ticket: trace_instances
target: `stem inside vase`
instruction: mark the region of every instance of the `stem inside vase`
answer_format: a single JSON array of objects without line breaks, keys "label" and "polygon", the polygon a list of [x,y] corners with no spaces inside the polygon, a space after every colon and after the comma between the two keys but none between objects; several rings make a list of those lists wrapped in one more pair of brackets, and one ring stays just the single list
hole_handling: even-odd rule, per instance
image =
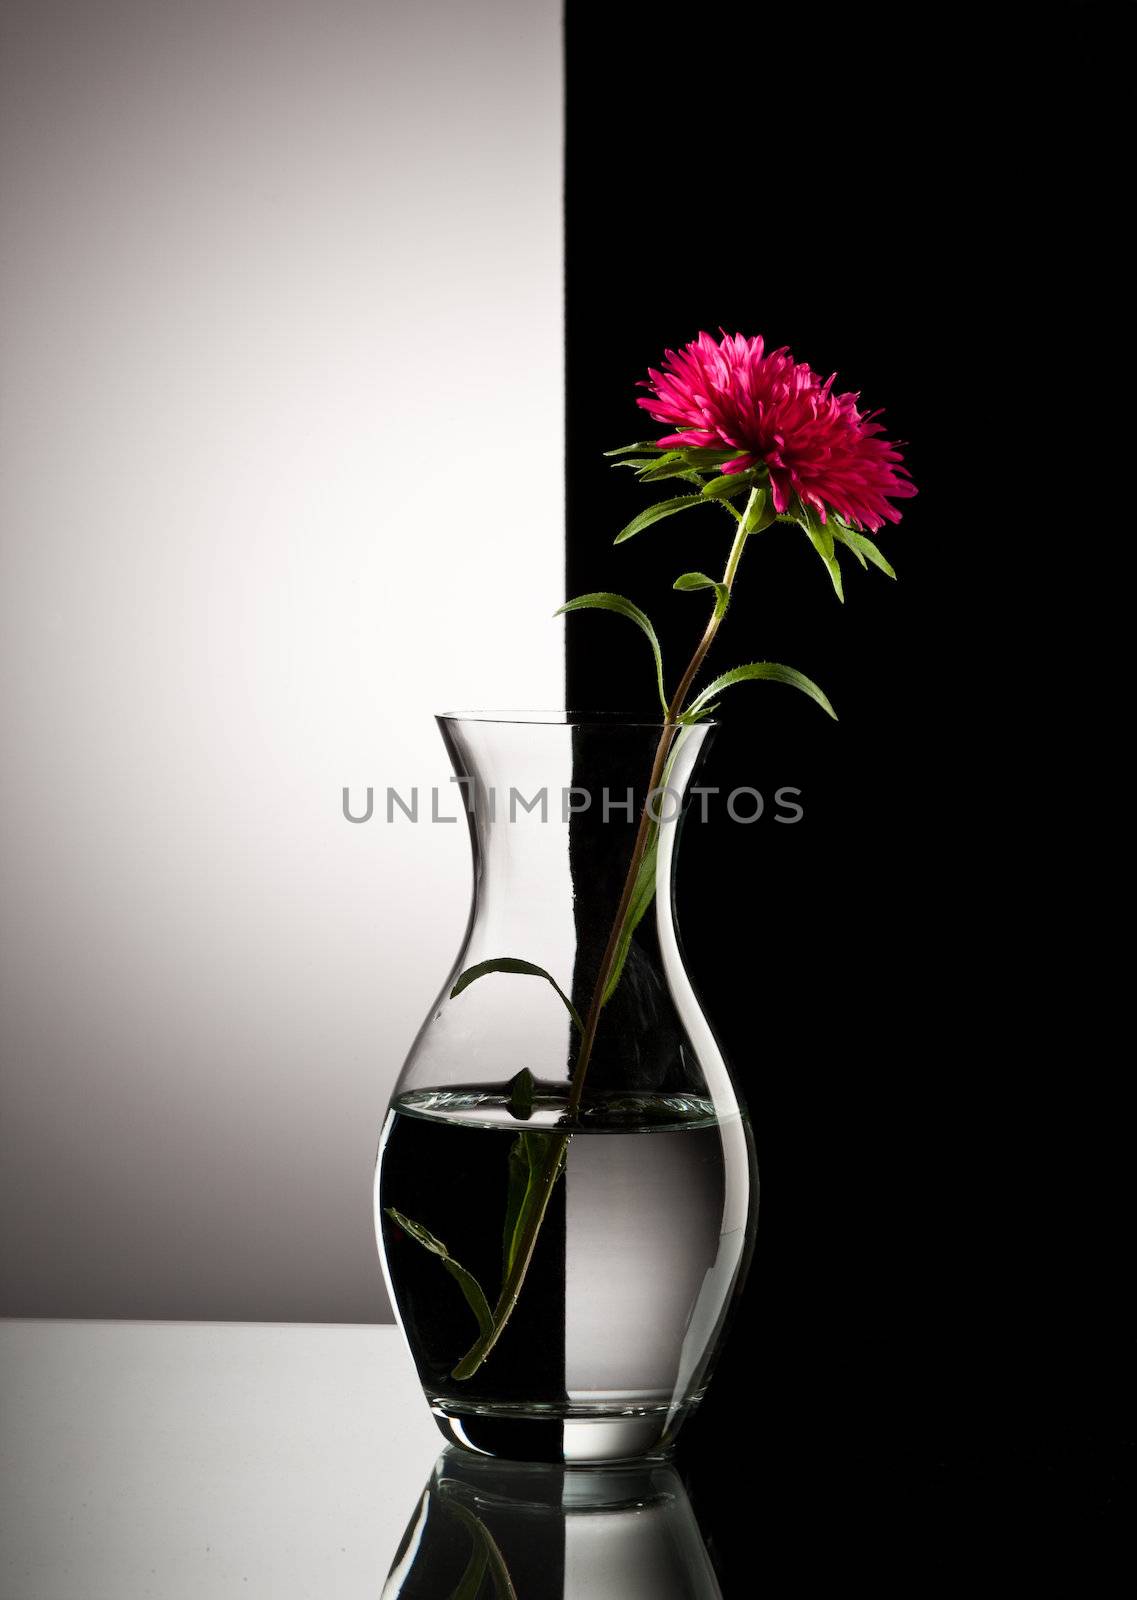
[{"label": "stem inside vase", "polygon": [[[492,1322],[453,1369],[452,1376],[459,1380],[471,1377],[495,1348],[517,1303],[557,1179],[563,1170],[573,1122],[579,1114],[587,1073],[609,985],[632,911],[636,886],[652,826],[659,826],[651,805],[661,788],[666,762],[683,725],[678,722],[691,687],[713,643],[727,608],[717,595],[713,613],[672,698],[655,755],[624,884],[594,985],[573,1073],[566,1115],[570,1130],[552,1140],[538,1178],[538,1197],[528,1214],[513,1259],[492,1312]],[[748,533],[746,528],[759,490],[752,489],[737,529],[721,582],[728,597],[732,589]]]}]

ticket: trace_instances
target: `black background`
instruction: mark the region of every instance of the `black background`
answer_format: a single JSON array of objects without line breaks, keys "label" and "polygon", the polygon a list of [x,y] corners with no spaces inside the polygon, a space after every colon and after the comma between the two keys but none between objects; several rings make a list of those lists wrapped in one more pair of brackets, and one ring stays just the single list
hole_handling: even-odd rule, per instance
[{"label": "black background", "polygon": [[[749,1283],[707,1403],[688,1431],[681,1458],[728,1600],[790,1570],[800,1580],[892,1580],[917,1592],[1001,1533],[1005,1574],[1048,1563],[1065,1534],[1091,1559],[1119,1506],[1131,1432],[1121,1387],[1123,1251],[1113,1114],[1100,1098],[1113,1073],[1085,1027],[1068,1029],[1071,969],[1048,958],[1071,934],[1053,900],[1066,869],[1038,849],[1037,816],[1067,774],[1059,730],[1039,763],[1038,701],[1049,696],[1033,636],[1036,569],[1050,557],[1054,505],[1077,492],[1064,468],[1082,427],[1062,361],[1085,361],[1095,295],[1093,223],[1117,92],[1112,70],[1130,38],[1126,8],[1068,7],[1012,31],[992,13],[874,12],[850,26],[822,10],[640,11],[622,27],[603,9],[570,2],[567,15],[567,594],[614,588],[642,604],[658,626],[673,684],[702,627],[705,601],[670,590],[682,570],[722,571],[731,529],[714,510],[672,518],[614,550],[612,536],[648,499],[666,497],[605,464],[602,450],[661,432],[635,405],[636,380],[701,329],[762,334],[883,411],[921,492],[879,537],[900,581],[847,564],[844,607],[804,536],[781,526],[751,542],[711,668],[762,657],[800,667],[831,693],[838,725],[789,688],[759,683],[731,690],[703,782],[760,789],[768,814],[748,828],[717,813],[685,830],[679,904],[691,968],[751,1107],[762,1182],[759,1237]],[[618,619],[591,613],[568,620],[568,684],[573,707],[651,710],[654,684],[644,639]],[[802,789],[803,822],[775,824],[773,794],[783,784]]]}]

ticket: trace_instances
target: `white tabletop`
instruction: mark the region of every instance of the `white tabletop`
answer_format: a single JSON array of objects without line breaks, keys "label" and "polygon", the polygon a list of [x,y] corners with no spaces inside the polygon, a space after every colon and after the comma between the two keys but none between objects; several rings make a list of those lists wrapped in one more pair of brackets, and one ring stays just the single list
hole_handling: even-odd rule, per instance
[{"label": "white tabletop", "polygon": [[377,1600],[400,1539],[443,1443],[423,1401],[409,1356],[392,1326],[21,1321],[0,1321],[0,1600],[250,1600],[302,1600]]}]

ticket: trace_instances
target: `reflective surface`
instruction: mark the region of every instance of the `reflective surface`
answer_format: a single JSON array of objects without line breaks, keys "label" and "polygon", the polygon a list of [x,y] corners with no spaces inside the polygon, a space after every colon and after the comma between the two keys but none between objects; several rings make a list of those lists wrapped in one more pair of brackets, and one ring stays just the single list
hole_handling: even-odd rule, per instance
[{"label": "reflective surface", "polygon": [[0,1597],[17,1600],[375,1600],[382,1594],[448,1600],[476,1555],[468,1600],[510,1596],[489,1541],[498,1549],[517,1600],[572,1596],[635,1600],[719,1594],[682,1485],[670,1467],[566,1471],[490,1462],[454,1450],[437,1459],[438,1439],[404,1344],[393,1327],[275,1325],[0,1322],[0,1387],[4,1399],[0,1449]]},{"label": "reflective surface", "polygon": [[369,1600],[380,1594],[412,1502],[439,1451],[438,1437],[401,1340],[393,1326],[17,1321],[0,1323],[0,1595],[5,1600]]},{"label": "reflective surface", "polygon": [[383,1593],[384,1600],[580,1600],[718,1600],[720,1592],[683,1485],[674,1469],[663,1465],[573,1469],[479,1459],[457,1449],[442,1454],[410,1519]]}]

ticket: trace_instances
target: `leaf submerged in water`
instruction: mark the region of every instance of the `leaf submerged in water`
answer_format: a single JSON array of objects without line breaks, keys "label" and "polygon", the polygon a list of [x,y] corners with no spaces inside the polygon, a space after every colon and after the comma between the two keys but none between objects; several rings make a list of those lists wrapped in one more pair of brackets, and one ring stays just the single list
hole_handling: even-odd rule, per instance
[{"label": "leaf submerged in water", "polygon": [[484,1335],[492,1331],[494,1324],[487,1297],[474,1275],[453,1258],[444,1244],[426,1228],[389,1205],[384,1211],[398,1226],[425,1249],[439,1258],[446,1269],[456,1281],[477,1319],[480,1332]]},{"label": "leaf submerged in water", "polygon": [[512,1143],[508,1159],[507,1205],[503,1233],[503,1283],[507,1280],[513,1266],[519,1241],[532,1206],[535,1184],[541,1173],[543,1152],[540,1136],[522,1133]]}]

